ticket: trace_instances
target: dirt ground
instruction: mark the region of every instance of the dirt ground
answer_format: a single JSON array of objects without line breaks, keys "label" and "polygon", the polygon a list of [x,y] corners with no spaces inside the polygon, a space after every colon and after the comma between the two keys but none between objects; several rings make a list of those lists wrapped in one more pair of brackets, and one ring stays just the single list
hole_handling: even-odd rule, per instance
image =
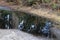
[{"label": "dirt ground", "polygon": [[26,33],[15,29],[9,29],[11,30],[6,29],[8,30],[4,29],[5,30],[1,29],[0,30],[0,40],[52,40],[54,39],[44,38],[46,37],[35,36],[31,34]]}]

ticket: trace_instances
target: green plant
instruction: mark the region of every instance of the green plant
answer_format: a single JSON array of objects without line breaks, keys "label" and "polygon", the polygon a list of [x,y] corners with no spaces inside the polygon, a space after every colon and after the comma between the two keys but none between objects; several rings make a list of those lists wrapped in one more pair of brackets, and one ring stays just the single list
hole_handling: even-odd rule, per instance
[{"label": "green plant", "polygon": [[47,3],[51,2],[51,0],[44,0],[45,3]]},{"label": "green plant", "polygon": [[34,4],[35,4],[36,0],[27,0],[27,4],[31,6]]},{"label": "green plant", "polygon": [[27,0],[29,3],[35,1],[33,0]]},{"label": "green plant", "polygon": [[57,4],[56,3],[52,3],[52,6],[51,4],[52,9],[56,9],[57,8]]},{"label": "green plant", "polygon": [[0,13],[2,13],[1,16],[4,17],[5,15],[13,13],[10,11],[4,10],[0,10]]}]

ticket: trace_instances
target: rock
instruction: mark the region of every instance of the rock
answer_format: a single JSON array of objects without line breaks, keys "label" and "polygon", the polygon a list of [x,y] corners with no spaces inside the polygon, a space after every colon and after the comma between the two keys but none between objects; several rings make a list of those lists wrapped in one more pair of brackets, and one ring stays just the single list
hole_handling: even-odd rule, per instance
[{"label": "rock", "polygon": [[34,35],[23,32],[18,30],[12,29],[8,30],[7,28],[7,30],[3,29],[5,30],[0,29],[0,40],[54,40],[52,39],[46,38],[38,36],[34,36]]}]

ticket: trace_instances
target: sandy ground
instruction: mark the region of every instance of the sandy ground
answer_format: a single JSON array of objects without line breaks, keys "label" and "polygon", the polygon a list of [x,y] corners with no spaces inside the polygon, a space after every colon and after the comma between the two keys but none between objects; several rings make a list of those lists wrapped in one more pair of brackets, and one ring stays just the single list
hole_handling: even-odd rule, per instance
[{"label": "sandy ground", "polygon": [[38,36],[34,36],[34,35],[23,32],[18,30],[12,29],[13,30],[9,29],[11,30],[5,29],[7,30],[3,29],[5,30],[0,29],[0,40],[54,40],[52,39],[46,38]]}]

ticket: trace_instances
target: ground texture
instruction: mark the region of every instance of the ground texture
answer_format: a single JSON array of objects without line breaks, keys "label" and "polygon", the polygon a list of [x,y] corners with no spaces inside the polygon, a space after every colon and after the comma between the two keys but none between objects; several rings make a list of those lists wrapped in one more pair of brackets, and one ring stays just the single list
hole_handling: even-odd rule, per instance
[{"label": "ground texture", "polygon": [[8,30],[7,28],[7,30],[3,29],[5,30],[0,29],[0,40],[52,40],[54,39],[44,38],[46,37],[35,36],[31,34],[26,33],[15,29],[11,30],[13,29]]}]

